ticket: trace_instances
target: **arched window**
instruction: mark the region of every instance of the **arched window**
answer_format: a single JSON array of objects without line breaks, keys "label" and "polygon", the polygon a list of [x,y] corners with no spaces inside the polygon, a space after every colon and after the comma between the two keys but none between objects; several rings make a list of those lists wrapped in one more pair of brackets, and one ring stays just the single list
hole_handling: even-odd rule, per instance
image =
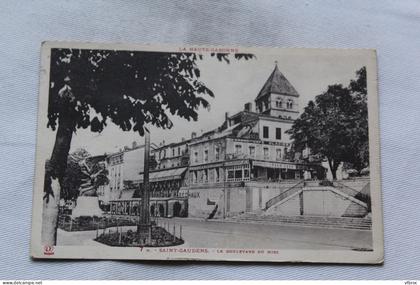
[{"label": "arched window", "polygon": [[289,109],[293,109],[293,100],[291,99],[290,98],[287,102],[287,108]]},{"label": "arched window", "polygon": [[281,99],[278,99],[276,102],[276,107],[278,108],[282,108],[283,107],[282,104],[283,103]]}]

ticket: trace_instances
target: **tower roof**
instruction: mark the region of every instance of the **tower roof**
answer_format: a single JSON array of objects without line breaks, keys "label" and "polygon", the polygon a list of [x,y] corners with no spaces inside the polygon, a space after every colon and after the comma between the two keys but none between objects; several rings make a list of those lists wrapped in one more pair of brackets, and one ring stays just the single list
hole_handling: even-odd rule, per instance
[{"label": "tower roof", "polygon": [[256,98],[256,100],[270,93],[282,94],[287,95],[295,96],[299,96],[299,95],[295,89],[282,73],[281,73],[279,69],[278,69],[277,62],[273,71],[264,85]]}]

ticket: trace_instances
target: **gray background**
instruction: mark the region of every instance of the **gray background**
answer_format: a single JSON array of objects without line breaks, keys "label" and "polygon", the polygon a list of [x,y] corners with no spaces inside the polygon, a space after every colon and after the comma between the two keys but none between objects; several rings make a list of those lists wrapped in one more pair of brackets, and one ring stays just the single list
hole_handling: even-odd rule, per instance
[{"label": "gray background", "polygon": [[[0,203],[0,279],[99,279],[103,278],[122,279],[298,279],[357,279],[386,278],[401,279],[420,278],[420,224],[419,220],[420,180],[420,1],[188,1],[88,1],[84,0],[70,1],[12,1],[0,0],[0,149],[1,153],[0,180],[2,198]],[[385,223],[385,266],[302,265],[221,263],[186,263],[79,261],[31,261],[29,257],[30,226],[35,144],[40,43],[44,40],[67,40],[109,42],[158,43],[298,47],[376,48],[378,52],[383,195]]]}]

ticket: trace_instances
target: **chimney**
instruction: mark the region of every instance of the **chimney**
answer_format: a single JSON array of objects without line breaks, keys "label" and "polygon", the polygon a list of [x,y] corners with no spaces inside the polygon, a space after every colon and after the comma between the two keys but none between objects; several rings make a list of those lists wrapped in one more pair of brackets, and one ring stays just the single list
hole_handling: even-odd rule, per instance
[{"label": "chimney", "polygon": [[129,147],[128,146],[124,146],[124,151],[130,150],[129,149]]},{"label": "chimney", "polygon": [[191,135],[192,140],[193,139],[196,138],[197,135],[196,132],[192,132]]},{"label": "chimney", "polygon": [[253,103],[249,102],[245,104],[244,105],[244,111],[252,112],[252,104]]},{"label": "chimney", "polygon": [[227,124],[227,128],[228,127],[230,126],[229,117],[229,113],[227,112],[225,112],[225,120]]},{"label": "chimney", "polygon": [[183,143],[185,141],[185,137],[182,137],[181,140]]},{"label": "chimney", "polygon": [[132,147],[134,150],[137,146],[137,145],[136,141],[133,141],[132,143]]}]

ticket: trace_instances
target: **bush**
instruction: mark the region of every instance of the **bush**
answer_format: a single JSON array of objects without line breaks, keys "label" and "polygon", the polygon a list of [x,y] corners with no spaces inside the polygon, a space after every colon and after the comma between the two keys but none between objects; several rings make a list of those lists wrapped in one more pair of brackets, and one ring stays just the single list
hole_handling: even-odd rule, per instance
[{"label": "bush", "polygon": [[146,237],[149,233],[139,234],[131,230],[126,231],[128,232],[120,232],[116,231],[109,233],[102,234],[97,238],[95,240],[101,243],[112,246],[127,247],[154,247],[173,246],[183,244],[184,242],[181,238],[175,237],[170,233],[163,228],[154,226],[151,229],[151,240],[150,244],[146,244]]},{"label": "bush", "polygon": [[122,226],[132,226],[137,224],[137,220],[135,218],[127,217],[101,217],[93,216],[95,217],[87,216],[81,216],[73,219],[70,215],[61,215],[59,219],[58,227],[66,231],[87,231],[92,230],[103,229],[111,227]]},{"label": "bush", "polygon": [[332,182],[328,180],[324,180],[319,182],[319,186],[328,186],[332,187],[334,186],[333,182]]}]

